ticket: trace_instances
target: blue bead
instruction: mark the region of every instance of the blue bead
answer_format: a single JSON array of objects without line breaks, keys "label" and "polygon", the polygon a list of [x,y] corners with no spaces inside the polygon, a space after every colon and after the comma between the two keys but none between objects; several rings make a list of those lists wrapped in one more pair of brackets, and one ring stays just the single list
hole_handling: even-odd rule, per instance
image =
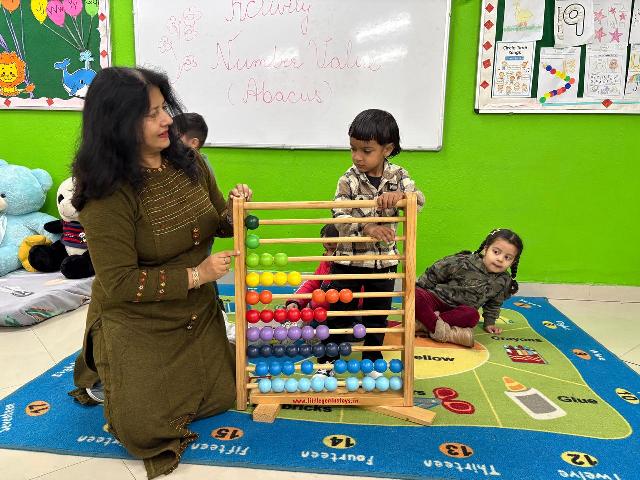
[{"label": "blue bead", "polygon": [[376,385],[376,381],[373,378],[366,376],[362,378],[362,386],[364,390],[368,392],[374,390]]},{"label": "blue bead", "polygon": [[334,364],[334,369],[335,373],[340,374],[341,374],[347,371],[347,363],[345,360],[339,359]]},{"label": "blue bead", "polygon": [[286,348],[286,355],[293,358],[294,356],[295,358],[298,354],[298,346],[294,344],[290,345],[289,344]]},{"label": "blue bead", "polygon": [[392,391],[397,391],[402,389],[402,381],[401,377],[397,376],[392,376],[389,380],[389,385]]},{"label": "blue bead", "polygon": [[274,378],[271,383],[272,391],[276,393],[280,393],[280,392],[284,391],[285,383],[284,379],[278,378]]},{"label": "blue bead", "polygon": [[272,354],[276,357],[283,357],[285,354],[285,347],[282,345],[277,344],[272,346]]},{"label": "blue bead", "polygon": [[309,391],[311,384],[310,380],[308,378],[304,377],[298,380],[298,389],[299,391],[304,393]]},{"label": "blue bead", "polygon": [[326,344],[325,348],[325,352],[327,356],[332,357],[338,357],[339,355],[339,348],[337,344],[332,342]]},{"label": "blue bead", "polygon": [[359,381],[357,377],[348,377],[345,381],[347,390],[351,392],[358,390],[359,386]]},{"label": "blue bead", "polygon": [[343,342],[339,344],[339,350],[340,356],[348,356],[351,354],[352,350],[351,344],[347,342]]},{"label": "blue bead", "polygon": [[356,359],[350,359],[347,364],[347,368],[350,373],[356,373],[360,371],[360,363],[361,362]]},{"label": "blue bead", "polygon": [[285,381],[285,389],[288,393],[292,393],[297,391],[298,387],[298,381],[294,378],[290,378]]},{"label": "blue bead", "polygon": [[552,67],[551,65],[548,65],[545,67],[546,71],[551,71]]},{"label": "blue bead", "polygon": [[265,344],[260,347],[260,355],[264,357],[268,357],[271,356],[272,352],[272,349],[270,345]]},{"label": "blue bead", "polygon": [[271,390],[271,380],[264,378],[258,382],[259,391],[264,394],[265,393],[269,393]]},{"label": "blue bead", "polygon": [[293,374],[295,370],[294,364],[290,361],[285,361],[282,366],[282,372],[283,374],[288,376]]},{"label": "blue bead", "polygon": [[269,372],[269,367],[267,363],[265,362],[258,362],[255,367],[254,374],[257,376],[264,376],[268,374]]},{"label": "blue bead", "polygon": [[302,362],[301,367],[301,372],[305,374],[311,374],[314,370],[313,366],[313,362],[309,361],[310,360],[306,360]]},{"label": "blue bead", "polygon": [[324,384],[325,389],[330,392],[335,391],[337,388],[337,379],[334,377],[329,376],[325,379]]},{"label": "blue bead", "polygon": [[269,372],[272,376],[276,376],[280,374],[282,370],[282,366],[281,366],[280,362],[271,362],[269,366]]},{"label": "blue bead", "polygon": [[383,392],[389,389],[389,380],[387,377],[381,376],[382,377],[378,377],[375,381],[376,387],[378,390]]},{"label": "blue bead", "polygon": [[311,389],[315,392],[321,392],[324,388],[324,378],[318,377],[313,377],[311,381]]},{"label": "blue bead", "polygon": [[389,363],[389,368],[391,372],[396,373],[400,373],[403,369],[403,364],[401,360],[397,359],[392,359]]},{"label": "blue bead", "polygon": [[372,372],[374,369],[374,362],[369,359],[363,359],[361,362],[361,371],[366,374]]},{"label": "blue bead", "polygon": [[377,372],[382,373],[386,371],[387,369],[387,362],[383,359],[377,359],[374,363],[374,368]]},{"label": "blue bead", "polygon": [[313,345],[312,350],[313,348],[313,355],[318,358],[320,358],[324,356],[325,352],[325,346],[322,344],[315,344],[317,345]]},{"label": "blue bead", "polygon": [[256,358],[256,357],[260,356],[260,349],[258,346],[254,345],[249,345],[247,348],[247,356],[250,358]]},{"label": "blue bead", "polygon": [[566,83],[565,86],[566,89],[569,89],[573,86],[569,83]]},{"label": "blue bead", "polygon": [[313,349],[311,345],[305,343],[300,345],[298,349],[299,353],[299,355],[306,358],[312,355]]}]

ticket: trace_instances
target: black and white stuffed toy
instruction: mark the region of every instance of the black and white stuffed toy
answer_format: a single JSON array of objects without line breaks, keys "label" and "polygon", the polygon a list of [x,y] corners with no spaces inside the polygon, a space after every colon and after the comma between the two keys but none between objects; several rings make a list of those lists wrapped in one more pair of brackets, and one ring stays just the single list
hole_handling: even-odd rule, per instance
[{"label": "black and white stuffed toy", "polygon": [[36,270],[42,272],[54,272],[60,270],[65,277],[75,279],[90,277],[95,274],[87,246],[83,227],[78,221],[78,213],[71,203],[73,192],[73,178],[68,178],[62,182],[57,192],[57,205],[61,220],[50,221],[44,225],[44,229],[51,233],[61,234],[61,239],[50,245],[36,245],[31,248],[28,257],[30,265]]}]

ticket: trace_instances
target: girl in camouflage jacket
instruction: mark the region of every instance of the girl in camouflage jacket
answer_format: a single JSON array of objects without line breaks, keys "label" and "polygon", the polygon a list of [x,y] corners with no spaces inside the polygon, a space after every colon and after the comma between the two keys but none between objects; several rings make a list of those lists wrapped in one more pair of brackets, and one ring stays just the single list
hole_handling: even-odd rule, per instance
[{"label": "girl in camouflage jacket", "polygon": [[475,252],[465,251],[443,258],[431,266],[417,281],[415,313],[417,321],[417,329],[424,327],[431,338],[439,342],[449,342],[471,347],[474,345],[473,328],[479,321],[478,307],[483,307],[484,330],[491,333],[501,333],[502,329],[495,325],[503,302],[518,291],[516,278],[519,261],[523,248],[522,240],[516,233],[507,229],[496,229],[490,233]]}]

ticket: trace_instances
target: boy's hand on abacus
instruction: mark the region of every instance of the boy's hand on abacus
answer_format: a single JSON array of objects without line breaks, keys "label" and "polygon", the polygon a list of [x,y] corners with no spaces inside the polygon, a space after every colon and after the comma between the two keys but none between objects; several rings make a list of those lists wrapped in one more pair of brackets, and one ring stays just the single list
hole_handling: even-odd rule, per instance
[{"label": "boy's hand on abacus", "polygon": [[380,208],[385,209],[394,208],[398,201],[399,201],[406,197],[403,192],[399,192],[386,192],[381,195],[377,199],[377,204]]},{"label": "boy's hand on abacus", "polygon": [[201,281],[203,283],[214,281],[219,279],[230,271],[232,258],[239,255],[239,251],[221,251],[209,256],[198,265],[198,269]]},{"label": "boy's hand on abacus", "polygon": [[364,236],[374,237],[376,240],[388,242],[393,242],[395,237],[394,232],[391,228],[385,226],[374,224],[368,224],[364,227],[363,232]]},{"label": "boy's hand on abacus", "polygon": [[489,333],[499,334],[502,333],[502,329],[501,328],[494,325],[484,326],[484,330]]}]

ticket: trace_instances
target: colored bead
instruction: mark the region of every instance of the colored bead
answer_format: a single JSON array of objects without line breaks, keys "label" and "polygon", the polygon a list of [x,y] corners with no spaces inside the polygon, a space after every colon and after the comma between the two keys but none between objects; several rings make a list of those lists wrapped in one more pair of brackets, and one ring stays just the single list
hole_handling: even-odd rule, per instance
[{"label": "colored bead", "polygon": [[279,375],[282,371],[282,366],[280,362],[275,361],[270,363],[269,368],[269,372],[272,376],[276,376]]},{"label": "colored bead", "polygon": [[333,377],[330,376],[324,379],[324,387],[327,391],[332,392],[336,390],[337,388],[337,379]]},{"label": "colored bead", "polygon": [[325,354],[330,357],[337,357],[339,354],[339,349],[337,344],[332,342],[325,344]]},{"label": "colored bead", "polygon": [[312,355],[313,349],[311,345],[306,343],[299,345],[299,355],[306,358]]},{"label": "colored bead", "polygon": [[313,351],[313,355],[318,358],[324,357],[325,353],[325,346],[322,344],[317,344],[312,346]]},{"label": "colored bead", "polygon": [[260,264],[265,267],[269,267],[273,265],[273,261],[274,261],[273,255],[271,255],[271,254],[266,252],[261,254],[260,259]]},{"label": "colored bead", "polygon": [[403,385],[401,377],[397,376],[392,376],[389,380],[389,386],[391,390],[396,391],[401,390]]},{"label": "colored bead", "polygon": [[247,356],[250,358],[257,358],[260,354],[259,347],[255,345],[249,345],[247,348]]},{"label": "colored bead", "polygon": [[250,272],[246,275],[246,279],[245,279],[247,286],[252,287],[256,287],[259,285],[260,281],[260,275],[256,272]]},{"label": "colored bead", "polygon": [[299,391],[304,393],[309,391],[311,385],[311,381],[308,378],[304,377],[305,378],[300,378],[298,381],[298,389]]},{"label": "colored bead", "polygon": [[289,357],[293,358],[297,356],[298,354],[298,346],[294,344],[286,346],[286,355]]},{"label": "colored bead", "polygon": [[362,378],[362,386],[365,391],[369,392],[374,390],[376,385],[376,381],[373,378],[366,376]]},{"label": "colored bead", "polygon": [[283,267],[287,265],[288,263],[288,258],[287,254],[281,252],[275,254],[274,259],[275,265],[279,267]]},{"label": "colored bead", "polygon": [[284,272],[276,272],[274,275],[274,283],[279,286],[283,286],[287,284],[288,278],[286,273]]},{"label": "colored bead", "polygon": [[247,229],[254,230],[258,228],[259,224],[259,218],[253,215],[248,215],[245,219],[245,225]]},{"label": "colored bead", "polygon": [[254,249],[258,247],[259,245],[259,238],[257,235],[253,234],[248,234],[246,237],[245,243],[248,248]]},{"label": "colored bead", "polygon": [[285,381],[281,378],[274,378],[276,379],[272,379],[272,383],[271,387],[273,392],[278,393],[284,391]]},{"label": "colored bead", "polygon": [[273,328],[269,327],[263,327],[260,332],[260,339],[264,341],[271,341],[273,338],[274,332]]},{"label": "colored bead", "polygon": [[301,372],[308,375],[312,373],[314,368],[313,367],[313,362],[309,361],[310,360],[306,360],[301,363]]},{"label": "colored bead", "polygon": [[348,377],[345,381],[345,385],[348,391],[351,392],[358,390],[359,386],[359,382],[358,378],[354,377]]},{"label": "colored bead", "polygon": [[290,378],[285,381],[285,390],[289,393],[293,393],[297,391],[298,389],[298,381],[294,378]]},{"label": "colored bead", "polygon": [[375,381],[377,391],[378,390],[383,392],[388,390],[389,388],[389,380],[387,377],[381,376],[382,377],[378,377]]},{"label": "colored bead", "polygon": [[324,388],[324,378],[320,377],[315,377],[311,379],[311,389],[315,392],[321,392]]},{"label": "colored bead", "polygon": [[298,340],[301,336],[301,331],[300,327],[293,325],[295,326],[290,327],[288,331],[288,337],[292,340],[294,341]]},{"label": "colored bead", "polygon": [[288,283],[292,286],[296,286],[300,284],[302,280],[301,278],[301,274],[299,272],[295,271],[291,271],[288,275]]},{"label": "colored bead", "polygon": [[288,376],[292,375],[295,371],[295,367],[294,364],[290,361],[285,361],[282,366],[282,372],[283,374]]},{"label": "colored bead", "polygon": [[276,357],[283,357],[285,354],[285,350],[286,352],[285,346],[280,344],[277,344],[272,346],[272,354]]},{"label": "colored bead", "polygon": [[247,266],[251,268],[258,266],[260,262],[260,258],[258,254],[252,252],[247,255],[245,261]]},{"label": "colored bead", "polygon": [[389,370],[394,373],[400,373],[403,369],[403,364],[401,360],[397,359],[392,359],[389,363]]},{"label": "colored bead", "polygon": [[328,326],[324,325],[320,325],[316,328],[315,333],[316,337],[321,340],[324,340],[328,338],[330,334]]},{"label": "colored bead", "polygon": [[374,368],[377,372],[382,373],[386,371],[387,369],[387,362],[383,359],[377,359],[374,363]]},{"label": "colored bead", "polygon": [[252,341],[257,341],[260,337],[260,331],[261,330],[256,327],[250,327],[247,331],[247,340]]},{"label": "colored bead", "polygon": [[271,381],[270,379],[262,378],[258,383],[259,391],[264,394],[270,392],[271,390]]},{"label": "colored bead", "polygon": [[265,271],[260,274],[260,284],[264,286],[270,286],[272,285],[274,280],[274,276],[272,272]]},{"label": "colored bead", "polygon": [[338,374],[346,373],[347,369],[347,363],[345,360],[339,359],[334,364],[334,372]]},{"label": "colored bead", "polygon": [[273,336],[276,340],[281,341],[285,340],[288,336],[288,332],[286,328],[281,326],[279,326],[275,328]]},{"label": "colored bead", "polygon": [[356,324],[353,328],[353,334],[355,338],[364,338],[366,335],[366,327],[362,324]]},{"label": "colored bead", "polygon": [[313,327],[309,325],[305,325],[301,330],[301,334],[303,339],[305,340],[309,340],[313,338],[314,338],[315,334]]},{"label": "colored bead", "polygon": [[360,371],[361,365],[360,361],[356,359],[350,359],[347,364],[347,368],[350,373],[357,373]]},{"label": "colored bead", "polygon": [[343,342],[339,344],[339,352],[340,356],[348,356],[350,355],[352,351],[352,347],[350,343],[346,342]]},{"label": "colored bead", "polygon": [[257,376],[263,376],[267,375],[269,371],[269,367],[267,363],[263,361],[256,363],[254,370],[254,374]]},{"label": "colored bead", "polygon": [[366,374],[372,372],[374,369],[374,364],[372,360],[368,359],[363,359],[361,362],[360,368],[362,372]]},{"label": "colored bead", "polygon": [[262,345],[260,348],[260,355],[264,357],[268,357],[271,356],[272,352],[272,349],[270,345]]}]

